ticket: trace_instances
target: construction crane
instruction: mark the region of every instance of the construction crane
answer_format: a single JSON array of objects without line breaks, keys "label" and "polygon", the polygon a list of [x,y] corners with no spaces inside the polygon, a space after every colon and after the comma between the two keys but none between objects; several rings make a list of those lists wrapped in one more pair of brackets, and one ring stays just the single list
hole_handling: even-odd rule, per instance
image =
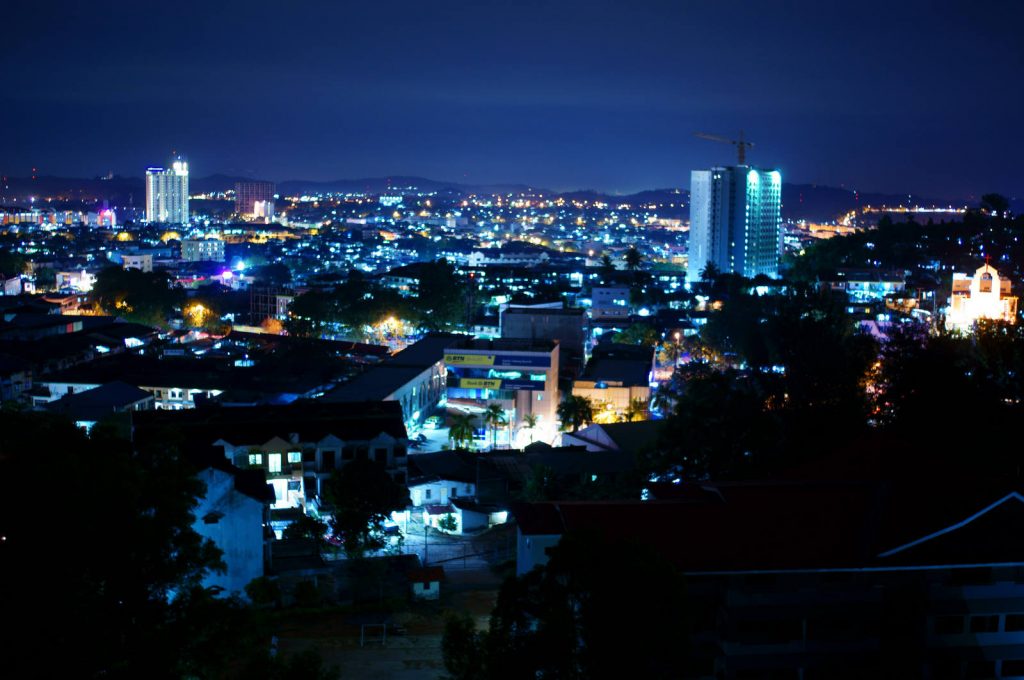
[{"label": "construction crane", "polygon": [[693,133],[696,137],[707,140],[731,144],[737,146],[738,160],[738,165],[745,165],[746,149],[754,146],[754,142],[744,141],[743,131],[740,129],[739,139],[734,140],[719,136],[700,132]]}]

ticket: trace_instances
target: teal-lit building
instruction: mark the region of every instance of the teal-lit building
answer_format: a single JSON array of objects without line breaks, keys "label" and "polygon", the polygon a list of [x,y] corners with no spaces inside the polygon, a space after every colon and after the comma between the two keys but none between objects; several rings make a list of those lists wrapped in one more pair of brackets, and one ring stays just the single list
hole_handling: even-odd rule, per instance
[{"label": "teal-lit building", "polygon": [[774,278],[778,276],[781,247],[781,173],[774,169],[759,169],[746,166],[734,166],[691,171],[691,211],[690,238],[687,281],[698,281],[708,262],[713,263],[722,272],[738,273],[751,278],[761,274]]}]

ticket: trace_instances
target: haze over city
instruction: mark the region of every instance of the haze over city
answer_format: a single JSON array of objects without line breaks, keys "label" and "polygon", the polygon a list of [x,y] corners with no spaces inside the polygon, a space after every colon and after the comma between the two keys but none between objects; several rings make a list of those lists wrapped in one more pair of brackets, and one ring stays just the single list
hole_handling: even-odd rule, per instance
[{"label": "haze over city", "polygon": [[6,9],[4,22],[11,29],[0,48],[5,83],[0,96],[5,132],[0,174],[18,177],[33,174],[92,177],[112,172],[132,177],[178,150],[205,174],[221,173],[282,181],[413,175],[471,184],[519,183],[557,190],[591,188],[616,193],[688,185],[688,168],[734,162],[730,150],[692,137],[697,130],[733,137],[741,130],[756,143],[750,161],[782,169],[787,181],[966,200],[992,190],[1015,196],[1024,178],[1019,122],[1024,112],[1024,90],[1016,85],[1024,59],[1019,34],[1023,10],[1017,2],[740,3],[567,1],[350,3],[319,0],[292,5],[258,2],[184,2],[148,7],[118,0],[92,3],[22,2]]}]

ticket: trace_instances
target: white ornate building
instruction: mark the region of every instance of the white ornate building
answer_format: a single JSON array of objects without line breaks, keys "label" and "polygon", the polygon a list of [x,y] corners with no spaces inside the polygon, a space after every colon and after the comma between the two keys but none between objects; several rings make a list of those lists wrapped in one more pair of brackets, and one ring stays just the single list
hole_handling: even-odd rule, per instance
[{"label": "white ornate building", "polygon": [[997,270],[987,263],[976,271],[972,278],[963,273],[953,273],[952,292],[946,323],[947,329],[968,332],[979,319],[1000,320],[1015,324],[1017,308],[1017,297],[1011,295],[1011,280],[1000,276]]}]

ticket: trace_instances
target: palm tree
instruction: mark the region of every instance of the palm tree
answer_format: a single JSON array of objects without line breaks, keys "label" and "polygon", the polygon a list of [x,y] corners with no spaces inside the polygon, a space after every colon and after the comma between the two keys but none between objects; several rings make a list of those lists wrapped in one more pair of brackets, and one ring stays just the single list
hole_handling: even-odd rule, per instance
[{"label": "palm tree", "polygon": [[530,443],[533,444],[533,431],[538,423],[538,415],[531,413],[524,415],[523,421],[523,425],[522,427],[528,430],[530,434]]},{"label": "palm tree", "polygon": [[485,411],[483,419],[485,424],[491,427],[492,431],[492,449],[497,449],[497,432],[499,427],[506,424],[507,421],[504,410],[500,404],[496,403],[491,403]]},{"label": "palm tree", "polygon": [[626,252],[623,259],[625,260],[626,268],[635,273],[640,267],[645,256],[639,252],[635,246],[631,246]]},{"label": "palm tree", "polygon": [[701,271],[700,274],[701,280],[707,282],[714,282],[722,273],[717,264],[709,260]]},{"label": "palm tree", "polygon": [[682,355],[682,347],[679,341],[677,340],[674,342],[668,342],[663,345],[661,351],[661,359],[663,364],[667,364],[670,363],[675,366],[677,366]]},{"label": "palm tree", "polygon": [[615,266],[610,256],[606,253],[601,256],[600,263],[601,271],[603,276],[606,277],[610,276],[615,270]]},{"label": "palm tree", "polygon": [[562,424],[562,428],[571,427],[573,433],[578,431],[579,427],[586,423],[593,421],[594,413],[594,406],[590,399],[579,395],[569,395],[557,406],[557,414]]},{"label": "palm tree", "polygon": [[637,397],[630,400],[629,406],[625,412],[625,417],[627,422],[631,422],[634,420],[644,420],[648,410],[648,406],[646,401],[639,397]]},{"label": "palm tree", "polygon": [[467,444],[472,442],[474,429],[472,416],[468,414],[458,414],[451,417],[451,425],[449,431],[449,439],[455,444],[456,448],[464,448]]}]

